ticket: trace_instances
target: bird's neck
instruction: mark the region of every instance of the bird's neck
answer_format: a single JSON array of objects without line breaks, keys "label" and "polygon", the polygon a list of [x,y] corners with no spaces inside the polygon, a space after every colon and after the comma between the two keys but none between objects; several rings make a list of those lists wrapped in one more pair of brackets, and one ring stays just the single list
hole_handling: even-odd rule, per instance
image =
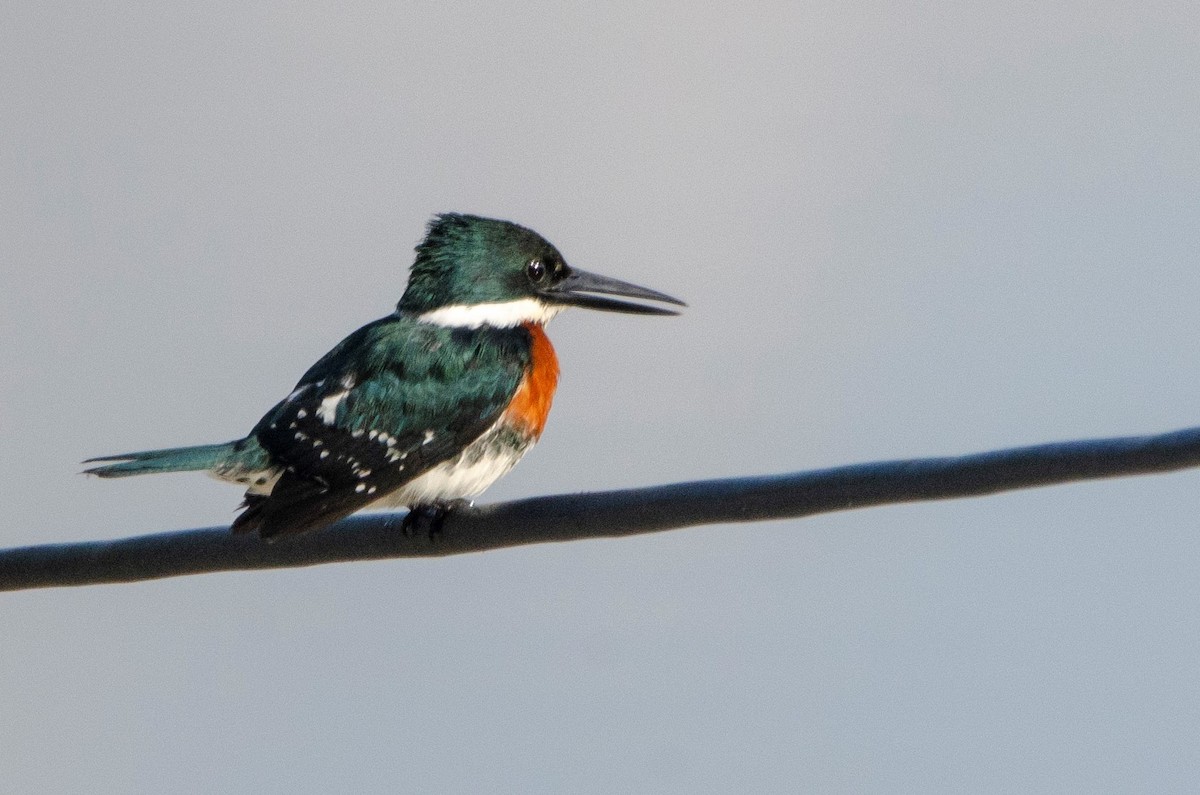
[{"label": "bird's neck", "polygon": [[451,328],[478,328],[484,326],[499,328],[512,328],[518,326],[535,326],[539,328],[555,316],[562,308],[531,298],[524,298],[509,301],[469,304],[451,304],[417,314],[418,321]]}]

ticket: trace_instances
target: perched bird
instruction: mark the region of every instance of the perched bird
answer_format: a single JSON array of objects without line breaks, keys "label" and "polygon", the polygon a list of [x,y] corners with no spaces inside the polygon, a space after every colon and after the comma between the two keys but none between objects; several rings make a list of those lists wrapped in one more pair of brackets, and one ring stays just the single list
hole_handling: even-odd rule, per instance
[{"label": "perched bird", "polygon": [[671,309],[602,297],[612,295],[683,305],[681,301],[653,290],[570,268],[556,248],[534,231],[506,221],[452,213],[435,216],[417,248],[407,287],[394,313],[354,331],[309,369],[289,395],[268,412],[245,438],[225,443],[139,452],[90,459],[84,463],[111,462],[85,471],[106,478],[179,471],[202,471],[247,487],[243,511],[231,525],[235,533],[257,532],[264,538],[315,530],[367,506],[404,506],[438,515],[454,502],[476,496],[513,467],[541,436],[557,384],[558,362],[543,325],[567,306],[646,314],[678,314]]}]

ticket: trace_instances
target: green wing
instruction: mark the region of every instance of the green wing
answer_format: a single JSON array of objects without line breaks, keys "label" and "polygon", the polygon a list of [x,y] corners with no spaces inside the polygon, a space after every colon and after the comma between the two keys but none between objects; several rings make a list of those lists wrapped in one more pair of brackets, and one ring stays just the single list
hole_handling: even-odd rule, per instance
[{"label": "green wing", "polygon": [[451,329],[418,322],[402,314],[375,321],[352,334],[309,369],[290,396],[265,416],[252,432],[283,473],[268,497],[247,495],[247,508],[232,525],[235,532],[258,532],[264,537],[303,532],[329,524],[378,499],[458,453],[498,419],[518,387],[529,362],[529,335],[522,329]]}]

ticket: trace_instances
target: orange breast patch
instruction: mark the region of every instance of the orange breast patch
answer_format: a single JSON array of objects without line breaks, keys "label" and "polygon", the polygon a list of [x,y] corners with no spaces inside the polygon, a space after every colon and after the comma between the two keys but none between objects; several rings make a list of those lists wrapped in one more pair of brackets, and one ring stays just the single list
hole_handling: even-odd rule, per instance
[{"label": "orange breast patch", "polygon": [[541,324],[527,323],[522,326],[530,333],[532,341],[531,360],[527,371],[504,415],[507,421],[521,426],[535,437],[539,437],[543,431],[557,385],[559,370],[557,356]]}]

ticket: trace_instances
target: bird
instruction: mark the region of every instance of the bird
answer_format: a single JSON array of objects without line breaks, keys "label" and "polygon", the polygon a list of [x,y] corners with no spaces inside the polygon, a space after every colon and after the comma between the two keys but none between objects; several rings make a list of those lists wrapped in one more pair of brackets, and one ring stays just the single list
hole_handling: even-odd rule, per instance
[{"label": "bird", "polygon": [[[422,515],[436,522],[510,471],[541,437],[558,383],[559,362],[544,326],[568,306],[649,315],[677,315],[684,302],[655,290],[573,268],[550,242],[534,231],[513,222],[461,213],[442,213],[430,220],[410,269],[407,285],[393,313],[355,330],[309,368],[288,395],[267,412],[245,437],[228,442],[88,458],[85,473],[105,478],[199,470],[247,489],[231,531],[268,540],[319,530],[363,508],[409,507],[408,520]],[[609,296],[655,302],[648,304]]]}]

